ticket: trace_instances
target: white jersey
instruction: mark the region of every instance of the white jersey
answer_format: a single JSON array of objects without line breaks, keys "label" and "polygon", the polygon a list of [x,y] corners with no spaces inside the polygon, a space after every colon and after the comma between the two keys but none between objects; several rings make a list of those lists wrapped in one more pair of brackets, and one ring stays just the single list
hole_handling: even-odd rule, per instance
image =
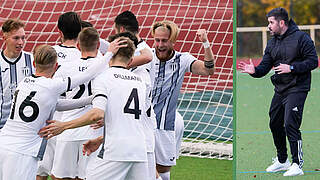
[{"label": "white jersey", "polygon": [[[102,128],[95,130],[89,126],[79,127],[81,128],[70,129],[65,131],[58,136],[57,135],[57,140],[62,141],[74,141],[94,139],[95,138],[102,135]],[[94,62],[100,60],[97,58],[90,57],[88,58],[82,58],[75,61],[63,64],[58,70],[55,75],[55,77],[66,77],[70,76],[74,74],[86,73],[86,69]],[[91,80],[79,86],[72,89],[72,90],[65,93],[67,99],[75,99],[84,98],[92,95],[92,89]],[[63,112],[61,119],[64,122],[73,120],[81,116],[91,109],[93,105],[88,105],[81,108],[76,109]]]},{"label": "white jersey", "polygon": [[0,61],[0,92],[1,96],[0,101],[0,130],[4,125],[9,116],[11,107],[12,99],[18,83],[24,78],[30,76],[33,72],[34,74],[33,62],[33,58],[32,54],[22,51],[19,56],[19,57],[14,60],[9,59],[5,56],[3,51],[1,52]]},{"label": "white jersey", "polygon": [[[66,64],[64,63],[69,63],[70,65],[70,62],[76,61],[81,58],[81,53],[79,49],[75,47],[71,47],[65,46],[61,44],[58,45],[54,45],[53,47],[56,51],[58,57],[57,61],[60,69],[60,66]],[[53,118],[56,120],[61,120],[61,119],[63,112],[55,112]]]},{"label": "white jersey", "polygon": [[63,65],[65,62],[76,61],[80,58],[81,58],[81,54],[80,50],[75,47],[68,47],[61,44],[60,45],[56,45],[52,47],[56,50],[58,58],[57,60],[59,65]]},{"label": "white jersey", "polygon": [[174,56],[169,60],[164,62],[160,61],[157,57],[154,48],[153,51],[153,58],[150,71],[151,81],[153,83],[152,98],[152,103],[154,107],[154,111],[156,115],[157,124],[157,128],[160,129],[174,131],[175,127],[175,119],[176,109],[178,98],[183,81],[185,72],[190,72],[191,70],[192,63],[196,61],[196,58],[189,53],[174,52]]},{"label": "white jersey", "polygon": [[110,43],[104,39],[100,38],[99,40],[100,44],[99,48],[99,52],[102,53],[103,56],[107,51]]},{"label": "white jersey", "polygon": [[[19,84],[16,90],[11,112],[10,117],[0,133],[0,148],[7,149],[7,150],[36,157],[42,158],[46,145],[46,141],[38,135],[40,129],[45,126],[46,120],[50,120],[55,109],[60,94],[68,90],[70,90],[86,82],[95,77],[104,70],[107,63],[106,59],[105,61],[99,61],[86,70],[87,73],[65,78],[56,78],[52,79],[43,77],[39,77],[33,76],[24,78]],[[110,58],[110,54],[105,58]]]},{"label": "white jersey", "polygon": [[46,125],[46,120],[51,119],[60,94],[66,91],[69,86],[70,80],[61,78],[53,79],[42,77],[30,76],[32,77],[26,77],[18,86],[15,94],[15,98],[10,117],[0,133],[0,143],[2,148],[19,153],[29,155],[36,157],[42,158],[46,144],[46,140],[37,135],[39,130]]},{"label": "white jersey", "polygon": [[101,109],[105,111],[104,139],[102,148],[98,156],[99,157],[105,160],[112,161],[122,161],[147,162],[147,155],[143,124],[142,125],[141,115],[145,110],[144,106],[145,102],[145,84],[141,78],[128,70],[121,67],[110,67],[108,70],[96,77],[93,81],[93,91],[95,95],[93,102],[93,107]]},{"label": "white jersey", "polygon": [[[151,94],[152,86],[149,72],[150,70],[150,63],[131,69],[132,72],[140,76],[142,79],[146,84],[146,103],[145,108],[146,106],[146,112],[141,115],[142,120],[145,130],[147,149],[148,152],[154,152],[155,142],[154,131],[156,127],[156,120],[151,101]],[[134,56],[138,56],[140,55],[140,51],[146,48],[150,50],[151,52],[151,49],[147,44],[145,41],[140,41],[135,51]]]}]

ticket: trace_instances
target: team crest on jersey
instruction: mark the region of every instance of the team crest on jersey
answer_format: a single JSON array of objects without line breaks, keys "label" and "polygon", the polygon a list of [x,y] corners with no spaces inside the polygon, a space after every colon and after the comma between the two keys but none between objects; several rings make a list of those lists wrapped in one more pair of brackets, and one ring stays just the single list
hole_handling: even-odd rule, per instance
[{"label": "team crest on jersey", "polygon": [[174,71],[177,69],[178,65],[176,62],[172,62],[174,63],[170,63],[172,64],[170,65],[173,72]]},{"label": "team crest on jersey", "polygon": [[22,70],[22,72],[24,75],[25,76],[30,76],[31,75],[30,68],[28,67],[24,67]]}]

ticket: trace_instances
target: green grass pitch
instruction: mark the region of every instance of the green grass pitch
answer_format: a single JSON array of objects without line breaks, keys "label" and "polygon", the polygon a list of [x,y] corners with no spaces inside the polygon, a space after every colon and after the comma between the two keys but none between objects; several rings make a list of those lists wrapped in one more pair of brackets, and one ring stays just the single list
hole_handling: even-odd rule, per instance
[{"label": "green grass pitch", "polygon": [[[174,180],[232,180],[232,161],[228,160],[223,160],[213,159],[203,158],[187,157],[181,156],[177,161],[177,166],[174,166],[171,171],[171,179]],[[51,180],[51,178],[48,178],[48,180]]]},{"label": "green grass pitch", "polygon": [[203,158],[187,157],[181,156],[177,161],[177,165],[172,168],[171,173],[171,179],[174,180],[232,180],[232,161],[228,160],[223,160],[213,159]]},{"label": "green grass pitch", "polygon": [[[268,173],[264,170],[272,163],[272,157],[276,157],[276,152],[268,125],[269,121],[268,112],[272,97],[274,92],[273,89],[274,88],[270,80],[270,74],[263,78],[257,79],[253,78],[247,74],[237,73],[237,93],[236,106],[237,110],[236,129],[236,180],[259,179],[264,179],[268,180],[277,179],[290,179],[313,180],[320,179],[320,171],[314,170],[320,168],[320,155],[319,151],[320,147],[320,90],[320,70],[315,70],[312,74],[312,88],[308,95],[305,105],[301,129],[303,142],[304,164],[303,168],[305,175],[296,177],[283,177],[283,172],[277,173]],[[291,158],[288,143],[287,145],[289,158]]]}]

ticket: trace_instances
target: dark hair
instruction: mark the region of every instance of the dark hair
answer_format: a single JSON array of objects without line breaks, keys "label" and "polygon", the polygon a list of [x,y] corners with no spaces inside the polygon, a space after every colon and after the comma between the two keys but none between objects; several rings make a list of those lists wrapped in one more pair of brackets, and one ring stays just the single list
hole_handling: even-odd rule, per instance
[{"label": "dark hair", "polygon": [[62,31],[65,40],[70,40],[75,39],[77,38],[79,33],[81,30],[81,21],[80,17],[77,13],[73,12],[68,12],[61,15],[60,16],[58,20],[58,27],[60,31]]},{"label": "dark hair", "polygon": [[136,36],[130,32],[121,32],[123,33],[119,33],[114,35],[110,35],[108,38],[108,42],[111,42],[120,37],[128,37],[134,44],[136,48],[138,44],[138,40]]},{"label": "dark hair", "polygon": [[115,27],[119,29],[121,26],[125,28],[125,30],[131,32],[135,34],[138,33],[139,29],[139,25],[135,15],[130,11],[124,11],[116,17],[114,21],[115,25]]},{"label": "dark hair", "polygon": [[2,26],[2,31],[5,33],[10,32],[14,30],[17,30],[21,28],[24,28],[24,25],[20,20],[16,19],[9,19],[5,21]]},{"label": "dark hair", "polygon": [[125,40],[127,41],[123,43],[120,45],[124,44],[128,44],[126,45],[128,46],[119,48],[119,50],[113,55],[113,59],[114,58],[118,56],[122,57],[119,60],[123,62],[128,63],[134,54],[135,50],[135,47],[133,42],[127,37],[121,37],[123,36],[116,38],[117,39],[121,40],[119,41]]},{"label": "dark hair", "polygon": [[285,24],[287,25],[289,24],[289,20],[288,13],[284,8],[280,7],[279,8],[275,8],[273,9],[266,15],[267,17],[268,18],[273,16],[277,21],[284,20]]},{"label": "dark hair", "polygon": [[91,27],[85,27],[87,28],[83,28],[79,34],[79,43],[81,51],[88,51],[92,52],[92,51],[96,50],[99,42],[99,34],[95,28]]},{"label": "dark hair", "polygon": [[90,22],[81,20],[81,26],[82,28],[89,27],[93,27],[93,26]]}]

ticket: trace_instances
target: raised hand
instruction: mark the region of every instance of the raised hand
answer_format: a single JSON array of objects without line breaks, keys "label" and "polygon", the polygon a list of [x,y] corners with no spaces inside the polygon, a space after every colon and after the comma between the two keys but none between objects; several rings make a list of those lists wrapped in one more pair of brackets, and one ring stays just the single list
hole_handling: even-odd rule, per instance
[{"label": "raised hand", "polygon": [[[107,51],[109,52],[113,52],[111,53],[116,54],[119,49],[119,48],[126,47],[127,47],[127,40],[121,40],[118,38],[116,39],[110,43]],[[129,38],[124,38],[127,39]]]},{"label": "raised hand", "polygon": [[251,59],[250,60],[249,64],[245,63],[246,62],[241,62],[239,63],[239,67],[241,71],[241,73],[243,73],[254,74],[255,72],[255,68],[253,63]]},{"label": "raised hand", "polygon": [[206,42],[208,40],[207,35],[207,33],[205,29],[199,29],[196,34],[201,42]]}]

